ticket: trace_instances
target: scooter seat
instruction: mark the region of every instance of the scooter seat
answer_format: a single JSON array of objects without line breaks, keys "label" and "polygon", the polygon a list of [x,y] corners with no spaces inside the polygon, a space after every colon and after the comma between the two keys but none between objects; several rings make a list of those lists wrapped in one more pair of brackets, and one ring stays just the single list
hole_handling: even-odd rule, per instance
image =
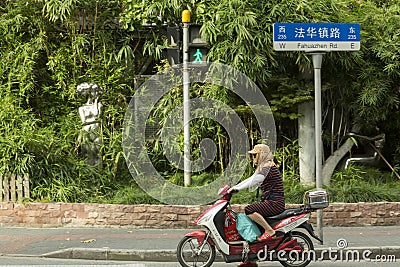
[{"label": "scooter seat", "polygon": [[280,220],[288,217],[300,214],[303,212],[303,209],[299,208],[291,208],[293,209],[288,209],[281,213],[277,215],[270,217],[267,218],[269,219],[276,220]]}]

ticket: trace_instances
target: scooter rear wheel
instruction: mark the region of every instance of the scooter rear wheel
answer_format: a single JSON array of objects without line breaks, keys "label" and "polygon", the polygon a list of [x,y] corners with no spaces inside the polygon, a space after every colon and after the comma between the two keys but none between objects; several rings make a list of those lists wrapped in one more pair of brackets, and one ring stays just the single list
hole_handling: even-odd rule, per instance
[{"label": "scooter rear wheel", "polygon": [[215,259],[216,255],[215,247],[210,244],[207,239],[204,241],[205,243],[201,252],[202,253],[198,253],[200,249],[201,245],[196,237],[185,236],[179,243],[177,249],[177,256],[178,260],[182,267],[210,267],[213,263]]},{"label": "scooter rear wheel", "polygon": [[284,260],[280,260],[280,263],[285,267],[305,267],[311,262],[312,258],[311,259],[307,256],[309,256],[307,252],[310,252],[314,250],[314,247],[312,241],[307,234],[298,231],[294,231],[290,233],[292,239],[296,238],[297,240],[298,245],[302,248],[302,252],[305,254],[299,253],[289,253],[285,256],[288,258]]}]

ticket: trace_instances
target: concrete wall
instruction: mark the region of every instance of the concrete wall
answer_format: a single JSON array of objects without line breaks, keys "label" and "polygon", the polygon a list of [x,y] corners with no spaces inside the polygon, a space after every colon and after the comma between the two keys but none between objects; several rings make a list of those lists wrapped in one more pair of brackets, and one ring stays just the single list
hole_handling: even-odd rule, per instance
[{"label": "concrete wall", "polygon": [[[73,203],[29,203],[23,204],[0,202],[0,226],[4,227],[8,226],[29,227],[122,227],[145,228],[194,228],[193,221],[198,217],[200,213],[208,208],[208,206],[179,206],[157,205],[130,205]],[[324,210],[324,224],[328,226],[351,226],[374,225],[396,225],[400,224],[400,203],[378,202],[380,203],[334,203]],[[232,205],[233,209],[238,212],[243,212],[245,205]],[[287,205],[287,208],[294,207],[298,207],[298,205]],[[314,212],[312,222],[315,223],[315,214]]]}]

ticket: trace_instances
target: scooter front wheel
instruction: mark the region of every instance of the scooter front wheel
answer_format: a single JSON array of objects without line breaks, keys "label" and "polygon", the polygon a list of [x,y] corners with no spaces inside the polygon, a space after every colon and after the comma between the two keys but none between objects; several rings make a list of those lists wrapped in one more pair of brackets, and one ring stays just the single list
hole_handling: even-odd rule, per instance
[{"label": "scooter front wheel", "polygon": [[179,243],[177,249],[177,257],[180,264],[184,267],[210,267],[213,263],[215,259],[216,255],[215,247],[210,244],[208,240],[204,240],[204,246],[198,242],[198,238],[190,236],[185,236]]}]

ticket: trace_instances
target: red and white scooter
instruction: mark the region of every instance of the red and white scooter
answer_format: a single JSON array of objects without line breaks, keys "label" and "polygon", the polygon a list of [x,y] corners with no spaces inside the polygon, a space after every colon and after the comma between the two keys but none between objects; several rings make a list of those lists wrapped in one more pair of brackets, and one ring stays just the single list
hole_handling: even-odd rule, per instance
[{"label": "red and white scooter", "polygon": [[[264,242],[254,242],[250,243],[242,240],[238,232],[234,233],[225,230],[230,226],[228,214],[232,212],[229,202],[233,194],[228,192],[229,186],[227,185],[220,189],[218,193],[222,197],[218,200],[208,209],[199,216],[194,223],[195,225],[204,226],[207,230],[199,230],[188,233],[185,236],[179,243],[177,249],[177,258],[182,267],[208,267],[212,265],[216,256],[216,248],[220,251],[225,262],[258,261],[279,261],[284,267],[303,267],[308,265],[311,261],[310,257],[301,257],[302,252],[313,251],[314,247],[313,243],[309,236],[303,231],[295,231],[295,229],[300,228],[304,229],[310,236],[322,242],[315,234],[312,226],[308,221],[313,211],[327,207],[329,203],[326,190],[316,190],[307,192],[305,197],[306,203],[300,208],[287,209],[283,213],[266,219],[271,226],[276,232],[277,238]],[[232,239],[236,241],[227,241]]]}]

